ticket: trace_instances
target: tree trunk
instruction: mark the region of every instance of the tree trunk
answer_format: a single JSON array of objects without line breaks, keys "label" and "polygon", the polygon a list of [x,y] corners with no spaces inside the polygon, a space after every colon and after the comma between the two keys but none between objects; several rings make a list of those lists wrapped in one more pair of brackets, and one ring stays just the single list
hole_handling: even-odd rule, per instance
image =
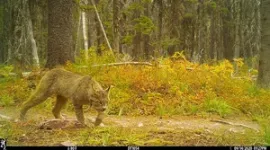
[{"label": "tree trunk", "polygon": [[163,0],[157,0],[158,6],[159,4],[158,17],[158,39],[159,43],[157,49],[156,54],[154,54],[155,57],[162,56],[163,52],[162,48],[162,44],[163,32],[163,27],[162,29],[163,25]]},{"label": "tree trunk", "polygon": [[224,50],[224,55],[225,59],[227,59],[231,61],[233,60],[233,44],[234,46],[233,39],[233,28],[231,24],[232,20],[232,4],[231,0],[226,0],[225,2],[225,6],[228,10],[228,13],[224,16],[223,21],[224,19],[223,32],[223,38]]},{"label": "tree trunk", "polygon": [[[153,56],[152,46],[150,44],[150,33],[148,34],[144,34],[144,44],[143,42],[144,46],[144,55],[147,60],[151,57],[149,56]],[[145,2],[144,7],[144,15],[150,18],[151,17],[150,14],[150,4],[152,3],[148,2]]]},{"label": "tree trunk", "polygon": [[258,84],[263,88],[270,88],[270,47],[270,6],[270,0],[262,0],[261,7],[261,15],[262,33],[262,37],[261,42],[262,44],[260,52],[259,67]]},{"label": "tree trunk", "polygon": [[74,62],[73,38],[72,31],[73,27],[72,16],[72,11],[73,1],[71,0],[48,0],[48,51],[47,56],[48,54],[47,60],[46,67],[51,68],[52,68],[58,65],[63,65],[68,61]]},{"label": "tree trunk", "polygon": [[[234,9],[235,11],[235,35],[234,52],[234,60],[239,58],[240,56],[241,42],[240,44],[241,40],[241,35],[240,30],[241,32],[240,25],[240,0],[236,0],[235,3]],[[234,61],[234,70],[235,74],[238,74],[238,67],[237,62]]]},{"label": "tree trunk", "polygon": [[[169,5],[171,5],[170,20],[170,26],[169,30],[170,34],[170,39],[178,38],[177,37],[178,33],[177,28],[179,25],[178,13],[179,11],[178,7],[179,5],[179,0],[171,0],[171,4]],[[173,55],[175,53],[176,49],[176,45],[174,44],[170,46],[169,46],[168,50],[168,54],[171,55]]]},{"label": "tree trunk", "polygon": [[239,6],[240,8],[239,0],[236,0],[235,13],[235,44],[234,42],[235,46],[234,53],[234,58],[239,58],[240,56],[240,31],[239,33],[240,29],[240,10]]},{"label": "tree trunk", "polygon": [[97,44],[97,53],[98,55],[102,55],[101,47],[102,41],[102,37],[101,28],[98,20],[98,16],[96,15],[95,15],[95,22],[96,30]]},{"label": "tree trunk", "polygon": [[88,39],[89,47],[94,46],[94,45],[96,41],[95,25],[95,12],[91,11],[87,13],[88,19],[89,17],[87,25],[88,27]]},{"label": "tree trunk", "polygon": [[[255,38],[255,47],[253,52],[252,50],[253,55],[258,54],[260,50],[261,46],[261,11],[260,13],[261,0],[256,0],[255,9],[255,35],[254,34]],[[257,69],[257,66],[253,66],[253,67]]]},{"label": "tree trunk", "polygon": [[[4,25],[4,14],[3,16],[4,12],[4,1],[2,1],[4,0],[0,1],[0,43],[4,43],[4,39],[3,37],[4,29],[3,31]],[[0,63],[3,63],[5,60],[4,45],[5,44],[0,44]]]},{"label": "tree trunk", "polygon": [[75,44],[74,48],[75,46],[74,50],[75,56],[80,56],[81,44],[82,46],[81,42],[81,38],[82,30],[80,30],[82,25],[81,24],[82,21],[81,20],[82,14],[81,16],[81,11],[82,10],[78,9],[78,16],[77,25],[76,23],[77,29],[75,30],[77,30],[75,34],[76,34]]},{"label": "tree trunk", "polygon": [[[87,21],[88,19],[86,18],[86,14],[83,10],[81,13],[82,28],[83,34],[84,45],[85,55],[85,59],[88,60],[88,38],[87,25]],[[86,4],[87,4],[87,0],[84,0],[83,3]]]},{"label": "tree trunk", "polygon": [[28,37],[29,37],[32,49],[32,51],[33,65],[38,68],[40,67],[40,66],[38,54],[38,48],[37,50],[36,40],[34,39],[33,30],[31,17],[30,12],[29,6],[30,5],[26,4],[26,11],[27,19],[26,17],[27,21],[27,33],[29,34]]},{"label": "tree trunk", "polygon": [[215,15],[215,11],[213,11],[211,15],[211,25],[210,29],[211,39],[210,47],[210,51],[209,55],[211,59],[215,59],[216,57],[215,58],[216,54],[215,56],[216,52],[215,45],[216,38],[215,29],[216,31],[215,19],[216,19],[214,15]]},{"label": "tree trunk", "polygon": [[120,17],[119,13],[120,9],[119,11],[120,7],[120,0],[113,0],[113,40],[114,48],[115,52],[119,53],[119,41],[120,43],[119,38],[119,17]]},{"label": "tree trunk", "polygon": [[12,56],[11,52],[13,39],[14,38],[13,35],[14,32],[13,29],[14,24],[12,15],[13,9],[12,5],[13,5],[12,1],[10,0],[4,0],[3,2],[4,4],[4,8],[6,8],[2,11],[4,11],[3,18],[4,25],[3,26],[3,34],[2,39],[3,37],[3,43],[1,44],[3,47],[3,53],[4,59],[6,63],[10,63],[12,62],[11,60]]},{"label": "tree trunk", "polygon": [[[133,39],[133,58],[134,56],[136,61],[137,60],[142,56],[142,45],[141,47],[142,36],[141,31],[136,31],[135,29],[135,35]],[[140,11],[138,8],[134,10],[134,14],[133,15],[134,19],[139,18],[141,15]],[[138,0],[133,1],[137,3],[141,2]]]}]

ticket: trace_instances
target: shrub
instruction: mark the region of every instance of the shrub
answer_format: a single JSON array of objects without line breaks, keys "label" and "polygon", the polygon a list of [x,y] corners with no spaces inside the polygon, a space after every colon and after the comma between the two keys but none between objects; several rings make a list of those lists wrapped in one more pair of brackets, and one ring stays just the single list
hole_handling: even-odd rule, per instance
[{"label": "shrub", "polygon": [[0,106],[10,106],[14,104],[13,97],[7,94],[3,94],[2,96],[1,94],[0,101]]}]

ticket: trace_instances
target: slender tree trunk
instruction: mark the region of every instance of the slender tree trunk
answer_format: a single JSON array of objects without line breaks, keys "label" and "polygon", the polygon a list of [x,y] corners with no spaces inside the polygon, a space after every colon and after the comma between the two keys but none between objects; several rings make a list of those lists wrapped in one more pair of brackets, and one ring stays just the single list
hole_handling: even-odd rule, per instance
[{"label": "slender tree trunk", "polygon": [[223,31],[223,37],[224,51],[225,49],[224,55],[225,59],[227,59],[231,61],[233,60],[233,45],[234,47],[233,38],[233,28],[231,24],[232,20],[232,4],[231,0],[227,0],[223,3],[225,3],[225,7],[228,9],[228,13],[226,13],[223,19],[224,20]]},{"label": "slender tree trunk", "polygon": [[[179,22],[178,15],[179,9],[178,11],[179,0],[171,0],[171,4],[169,5],[171,5],[170,20],[170,29],[169,27],[170,33],[170,39],[178,38],[177,37],[178,33],[177,28],[179,26]],[[175,45],[171,45],[168,49],[168,53],[169,55],[173,55],[175,53],[176,49],[176,45],[174,44]]]},{"label": "slender tree trunk", "polygon": [[[126,31],[127,26],[126,28],[127,24],[127,17],[125,13],[120,13],[120,18],[119,23],[120,27],[119,29],[120,35],[120,39],[119,52],[122,53],[127,53],[126,49],[124,47],[127,45],[122,42],[122,38],[126,35],[127,29]],[[125,9],[125,5],[127,1],[128,0],[122,0],[120,4],[121,10]]]},{"label": "slender tree trunk", "polygon": [[4,10],[3,17],[4,17],[3,20],[4,25],[3,26],[3,34],[2,39],[3,37],[3,43],[0,44],[3,46],[4,51],[3,53],[5,60],[4,62],[7,63],[11,63],[12,54],[11,52],[14,35],[13,37],[14,30],[13,29],[14,23],[12,15],[13,13],[13,1],[9,0],[4,0],[3,2],[5,10],[4,8],[3,12]]},{"label": "slender tree trunk", "polygon": [[[238,59],[240,56],[241,42],[240,44],[241,40],[240,42],[241,38],[240,40],[241,36],[240,38],[241,35],[240,30],[241,32],[240,25],[240,0],[235,0],[235,4],[234,8],[235,12],[235,36],[234,51],[234,59]],[[234,62],[234,69],[236,75],[238,72],[238,67],[236,62]]]},{"label": "slender tree trunk", "polygon": [[[152,56],[153,54],[152,48],[153,49],[151,45],[150,44],[150,34],[144,34],[144,44],[143,42],[144,46],[144,55],[146,59],[149,59],[151,54]],[[150,4],[152,3],[148,2],[145,2],[144,7],[144,15],[148,17],[152,17],[150,15]]]},{"label": "slender tree trunk", "polygon": [[88,23],[87,21],[88,31],[88,39],[89,47],[94,46],[95,40],[96,42],[95,29],[95,13],[92,12],[94,11],[91,11],[87,13],[88,17]]},{"label": "slender tree trunk", "polygon": [[4,29],[4,3],[5,1],[3,0],[1,1],[0,2],[0,43],[3,43],[1,44],[0,45],[0,63],[1,63],[5,62],[5,58],[4,43],[3,45],[4,41],[4,37],[3,39],[4,32],[3,27]]},{"label": "slender tree trunk", "polygon": [[239,57],[246,59],[244,58],[246,58],[246,54],[245,51],[247,51],[243,48],[245,47],[244,45],[245,43],[243,42],[246,42],[244,34],[244,31],[247,25],[244,24],[244,21],[243,14],[244,16],[243,12],[244,14],[243,8],[244,10],[243,4],[243,0],[239,0],[239,13],[240,17],[239,22],[239,46],[240,50],[239,53]]},{"label": "slender tree trunk", "polygon": [[239,33],[240,29],[240,11],[239,4],[239,0],[236,0],[235,13],[235,45],[234,54],[234,58],[239,58],[240,56],[240,32]]},{"label": "slender tree trunk", "polygon": [[202,46],[203,40],[201,39],[206,38],[202,36],[203,28],[204,23],[203,22],[203,8],[204,10],[203,6],[203,4],[204,6],[203,1],[200,1],[197,7],[197,11],[196,26],[195,28],[197,33],[197,36],[194,37],[197,42],[196,49],[195,48],[192,54],[191,53],[192,57],[191,55],[191,60],[194,62],[201,62],[202,52],[203,47]]},{"label": "slender tree trunk", "polygon": [[[88,46],[89,48],[88,43],[88,39],[87,24],[87,20],[88,20],[86,16],[86,14],[83,10],[81,13],[82,28],[83,34],[84,45],[85,55],[85,59],[88,60]],[[87,4],[87,0],[84,0],[83,3],[86,4]]]},{"label": "slender tree trunk", "polygon": [[27,23],[27,31],[28,29],[27,33],[30,35],[28,35],[29,37],[32,49],[32,51],[33,63],[35,67],[39,68],[40,66],[38,54],[38,48],[37,50],[36,40],[34,38],[33,31],[32,22],[31,18],[30,11],[28,3],[26,5]]},{"label": "slender tree trunk", "polygon": [[225,25],[223,25],[222,16],[220,12],[219,11],[218,24],[218,36],[217,49],[218,49],[217,53],[218,51],[217,56],[217,60],[221,60],[224,59],[224,48],[223,39],[223,35],[221,35],[225,32],[223,32],[223,28],[221,28]]},{"label": "slender tree trunk", "polygon": [[210,35],[211,33],[210,37],[211,35],[210,51],[209,55],[211,59],[215,59],[216,57],[215,58],[216,54],[215,56],[216,52],[215,46],[216,38],[217,38],[215,32],[216,28],[215,21],[216,17],[215,19],[215,11],[213,11],[211,15],[211,20]]},{"label": "slender tree trunk", "polygon": [[270,0],[262,0],[261,7],[261,11],[262,17],[261,15],[262,31],[262,37],[261,41],[262,45],[260,53],[259,66],[258,84],[263,88],[270,88],[270,47],[270,6]]},{"label": "slender tree trunk", "polygon": [[[133,55],[135,58],[135,60],[138,60],[142,55],[142,48],[141,43],[142,39],[142,35],[140,31],[136,31],[135,29],[135,35],[133,41]],[[134,19],[139,18],[141,15],[140,10],[136,9],[135,8],[134,15]],[[139,0],[135,0],[136,3],[138,3],[141,1]]]},{"label": "slender tree trunk", "polygon": [[158,17],[158,39],[159,43],[157,48],[158,50],[157,49],[157,54],[153,55],[156,57],[161,56],[163,53],[162,46],[163,30],[163,0],[157,0],[158,6],[159,4]]},{"label": "slender tree trunk", "polygon": [[81,27],[82,29],[81,25],[82,27],[81,22],[82,22],[81,20],[82,14],[81,16],[81,11],[79,8],[78,13],[78,17],[79,17],[77,21],[79,23],[75,24],[77,25],[76,34],[75,49],[75,56],[80,56],[80,52],[81,46],[82,45],[81,42],[81,37],[82,33],[81,35],[82,32]]},{"label": "slender tree trunk", "polygon": [[119,21],[120,13],[119,15],[120,7],[120,0],[113,0],[113,43],[115,52],[119,53],[119,41],[120,43],[119,36]]},{"label": "slender tree trunk", "polygon": [[102,41],[102,36],[101,29],[98,19],[97,15],[95,15],[95,22],[96,30],[97,44],[97,53],[98,55],[102,55],[101,47]]},{"label": "slender tree trunk", "polygon": [[[252,50],[253,55],[258,54],[260,52],[261,44],[261,11],[260,13],[261,0],[256,0],[255,9],[255,35],[254,34],[255,38],[255,47],[253,52]],[[254,66],[254,68],[257,68],[257,66]]]}]

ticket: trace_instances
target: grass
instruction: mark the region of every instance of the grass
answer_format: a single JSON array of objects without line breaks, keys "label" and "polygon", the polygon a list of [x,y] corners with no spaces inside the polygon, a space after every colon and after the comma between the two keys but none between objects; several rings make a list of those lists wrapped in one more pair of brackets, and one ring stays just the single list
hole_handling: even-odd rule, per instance
[{"label": "grass", "polygon": [[230,107],[226,102],[226,101],[218,99],[207,99],[204,104],[204,108],[206,112],[215,113],[216,113],[222,117],[226,117],[224,116],[228,115],[232,113],[231,105]]},{"label": "grass", "polygon": [[12,106],[10,105],[14,104],[13,97],[11,97],[11,96],[7,94],[3,94],[0,98],[0,106]]},{"label": "grass", "polygon": [[118,126],[113,126],[90,128],[82,128],[78,129],[74,128],[67,129],[41,130],[36,128],[36,123],[38,122],[34,122],[23,124],[21,123],[13,124],[6,122],[1,122],[2,128],[3,130],[0,131],[0,137],[8,139],[8,145],[19,146],[26,145],[37,146],[44,145],[53,146],[58,145],[62,142],[67,141],[71,141],[79,146],[87,145],[96,146],[94,145],[105,146],[117,146],[121,145],[124,146],[135,145],[139,146],[156,145],[179,145],[186,146],[184,145],[203,146],[210,145],[214,146],[227,145],[264,145],[264,139],[265,137],[263,133],[258,133],[252,130],[248,130],[244,133],[237,133],[231,132],[227,130],[217,130],[213,132],[203,129],[193,129],[187,130],[183,129],[171,130],[164,130],[157,128],[141,128],[135,127],[129,128],[125,128]]},{"label": "grass", "polygon": [[270,130],[269,126],[267,126],[264,128],[265,132],[264,136],[265,140],[267,146],[270,146]]}]

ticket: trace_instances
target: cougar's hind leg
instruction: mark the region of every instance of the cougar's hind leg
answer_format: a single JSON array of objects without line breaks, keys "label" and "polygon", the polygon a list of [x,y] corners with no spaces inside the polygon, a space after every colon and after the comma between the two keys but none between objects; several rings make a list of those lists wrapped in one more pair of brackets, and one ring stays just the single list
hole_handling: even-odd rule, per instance
[{"label": "cougar's hind leg", "polygon": [[33,107],[45,101],[50,95],[44,92],[45,91],[38,90],[33,94],[32,94],[28,100],[23,106],[20,112],[20,119],[23,120],[28,110]]},{"label": "cougar's hind leg", "polygon": [[20,119],[23,120],[28,110],[33,107],[43,102],[50,96],[53,94],[53,91],[50,90],[51,86],[53,86],[54,80],[56,78],[52,78],[50,74],[45,74],[42,78],[37,88],[34,93],[30,96],[27,102],[23,105],[21,110],[20,113]]},{"label": "cougar's hind leg", "polygon": [[62,108],[64,107],[67,102],[68,99],[62,96],[58,95],[57,96],[57,97],[55,105],[52,111],[53,114],[55,118],[59,119],[61,117],[60,113]]},{"label": "cougar's hind leg", "polygon": [[84,120],[83,109],[82,105],[74,104],[74,107],[77,120],[81,123],[84,124]]}]

